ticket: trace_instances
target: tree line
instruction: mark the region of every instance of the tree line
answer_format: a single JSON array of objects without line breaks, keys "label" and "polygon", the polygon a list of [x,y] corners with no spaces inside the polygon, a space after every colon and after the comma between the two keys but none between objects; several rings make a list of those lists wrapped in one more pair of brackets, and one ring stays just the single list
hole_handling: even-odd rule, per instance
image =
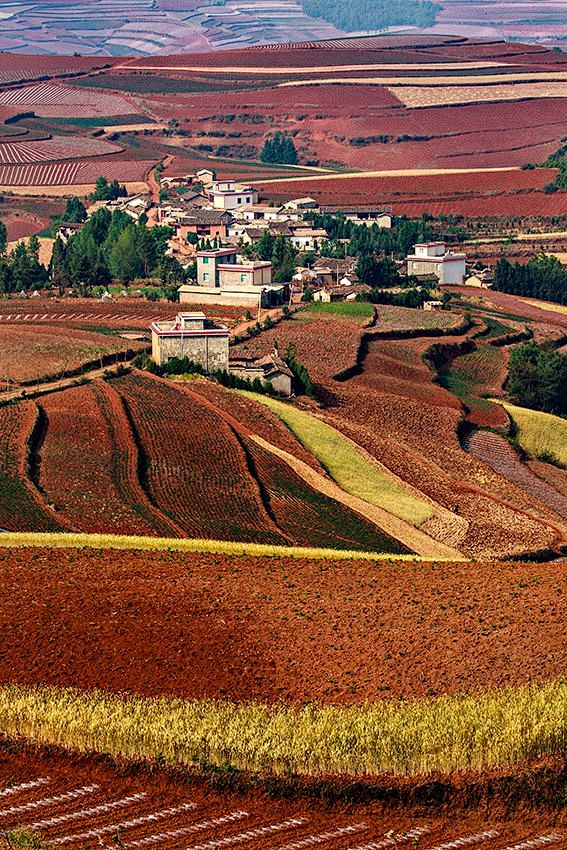
[{"label": "tree line", "polygon": [[68,286],[76,286],[83,295],[90,294],[92,287],[106,287],[113,280],[118,280],[126,286],[136,279],[157,277],[163,285],[185,281],[185,271],[177,260],[166,254],[168,240],[173,234],[172,228],[162,226],[148,228],[144,222],[135,223],[126,213],[117,210],[112,213],[107,208],[101,208],[87,220],[81,230],[70,238],[66,244],[59,238],[55,240],[50,269],[51,279],[61,292]]},{"label": "tree line", "polygon": [[567,271],[556,257],[543,254],[538,254],[525,264],[516,262],[512,263],[505,258],[500,259],[495,269],[494,282],[494,288],[503,292],[567,305]]},{"label": "tree line", "polygon": [[272,136],[268,137],[265,141],[260,157],[261,161],[266,163],[283,164],[290,164],[294,165],[298,163],[298,157],[296,148],[293,140],[290,136],[286,135],[281,132],[277,132]]},{"label": "tree line", "polygon": [[561,415],[567,415],[567,356],[545,345],[538,345],[534,341],[530,341],[511,351],[510,357],[508,383],[508,392],[511,400],[519,405],[546,412]]},{"label": "tree line", "polygon": [[436,232],[428,215],[416,220],[411,220],[404,216],[394,218],[391,229],[378,227],[377,222],[370,225],[357,224],[341,215],[319,214],[309,213],[305,217],[310,219],[315,228],[326,230],[329,238],[321,244],[320,249],[324,256],[337,258],[356,257],[372,254],[394,254],[405,257],[416,243],[431,241],[436,238]]},{"label": "tree line", "polygon": [[426,28],[435,24],[436,16],[441,7],[429,0],[369,0],[324,0],[301,0],[302,8],[307,15],[324,19],[345,32],[366,31],[375,31],[398,25],[408,25],[420,28]]}]

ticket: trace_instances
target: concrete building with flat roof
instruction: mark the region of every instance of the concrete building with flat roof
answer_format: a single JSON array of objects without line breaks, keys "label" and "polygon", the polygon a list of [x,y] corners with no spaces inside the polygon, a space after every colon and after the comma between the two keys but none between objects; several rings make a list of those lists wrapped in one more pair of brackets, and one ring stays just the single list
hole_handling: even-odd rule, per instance
[{"label": "concrete building with flat roof", "polygon": [[201,251],[197,252],[197,282],[199,286],[224,288],[236,287],[269,286],[272,282],[272,263],[264,261],[240,261],[236,248],[224,248]]},{"label": "concrete building with flat roof", "polygon": [[215,209],[218,209],[231,211],[244,206],[255,205],[258,201],[258,191],[249,186],[240,184],[230,180],[213,182],[208,190],[208,196]]},{"label": "concrete building with flat roof", "polygon": [[406,258],[408,276],[435,275],[440,284],[463,285],[466,271],[466,255],[462,253],[454,253],[447,249],[446,242],[438,242],[415,244],[413,253]]},{"label": "concrete building with flat roof", "polygon": [[160,366],[173,358],[187,358],[192,362],[201,366],[206,373],[213,371],[228,369],[229,332],[227,327],[207,319],[203,312],[179,312],[174,319],[166,321],[156,321],[151,325],[152,343],[152,358]]}]

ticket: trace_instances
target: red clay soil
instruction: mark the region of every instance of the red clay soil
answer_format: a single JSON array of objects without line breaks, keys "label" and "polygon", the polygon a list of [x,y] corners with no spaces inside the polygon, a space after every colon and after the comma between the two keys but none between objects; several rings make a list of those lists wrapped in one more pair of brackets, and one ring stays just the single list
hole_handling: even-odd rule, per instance
[{"label": "red clay soil", "polygon": [[59,377],[92,363],[107,355],[120,354],[128,350],[142,350],[145,346],[137,340],[125,340],[117,337],[76,329],[71,329],[62,322],[58,325],[37,325],[32,322],[10,323],[4,321],[1,326],[2,344],[0,351],[0,373],[4,376],[8,375],[11,382],[28,383]]},{"label": "red clay soil", "polygon": [[[109,302],[94,299],[49,297],[43,296],[35,299],[7,298],[0,300],[0,322],[6,321],[8,316],[21,315],[17,322],[39,324],[60,324],[66,327],[95,327],[99,325],[120,328],[148,329],[152,321],[171,319],[181,309],[179,305],[166,302],[149,302],[142,298],[117,298]],[[243,312],[240,308],[221,305],[184,305],[182,309],[201,310],[209,317],[230,325],[242,319]]]},{"label": "red clay soil", "polygon": [[[323,784],[327,792],[336,787],[349,802],[318,800],[315,786],[312,796],[301,792],[310,785],[291,780],[281,782],[281,795],[272,793],[277,786],[273,781],[263,790],[261,780],[247,782],[245,777],[217,776],[208,781],[193,774],[151,766],[115,764],[96,756],[80,756],[8,742],[0,749],[0,786],[15,790],[6,806],[23,806],[87,786],[98,785],[75,802],[42,805],[2,818],[6,831],[20,825],[24,814],[30,824],[138,795],[144,795],[105,812],[68,818],[40,829],[48,841],[92,830],[104,830],[90,840],[114,846],[113,836],[128,819],[147,818],[138,826],[126,826],[120,836],[120,846],[128,850],[132,842],[143,839],[150,846],[176,850],[203,844],[212,850],[220,839],[235,837],[247,831],[302,819],[288,828],[235,845],[270,850],[359,823],[365,825],[353,833],[326,839],[324,847],[333,850],[383,841],[386,835],[406,833],[419,827],[425,831],[418,845],[426,850],[465,836],[477,835],[490,829],[498,833],[488,845],[492,850],[562,830],[566,821],[560,809],[537,809],[534,800],[512,805],[494,796],[494,777],[457,778],[437,785],[439,796],[444,792],[445,804],[435,801],[431,781],[396,785],[391,779],[375,781],[364,799],[361,787],[354,789],[346,783]],[[515,782],[528,786],[530,773],[524,770],[503,779],[502,788],[512,790]],[[16,791],[18,785],[39,779],[49,780],[33,789]],[[209,822],[230,815],[234,816],[223,823]],[[399,846],[412,847],[410,836]],[[176,808],[188,804],[196,804],[185,811]],[[476,806],[469,805],[472,797],[476,797]],[[360,802],[354,802],[357,789]]]},{"label": "red clay soil", "polygon": [[333,315],[298,313],[291,318],[234,348],[232,353],[239,355],[253,354],[257,355],[271,353],[276,342],[282,355],[290,342],[296,343],[297,359],[306,366],[312,378],[317,381],[330,380],[334,375],[354,366],[364,329],[364,323],[356,320],[339,320]]},{"label": "red clay soil", "polygon": [[0,682],[39,683],[192,698],[360,704],[366,700],[421,697],[544,680],[563,675],[567,661],[565,591],[567,564],[508,563],[450,564],[339,562],[113,550],[0,549]]},{"label": "red clay soil", "polygon": [[426,368],[422,358],[432,344],[449,344],[462,341],[464,337],[446,337],[438,339],[387,340],[379,339],[371,341],[359,374],[344,382],[327,382],[324,387],[332,401],[325,417],[336,427],[361,445],[396,474],[451,510],[459,512],[470,524],[460,549],[475,557],[503,557],[556,545],[561,537],[557,531],[558,518],[539,504],[534,504],[533,498],[463,451],[456,434],[465,413],[456,397],[433,382],[433,373]]},{"label": "red clay soil", "polygon": [[[550,304],[550,309],[546,309],[545,302],[539,301],[540,307],[531,300],[494,290],[483,291],[480,296],[483,306],[506,313],[513,314],[531,320],[542,322],[548,325],[559,325],[567,331],[567,312],[562,313],[557,311],[557,305]],[[470,288],[455,287],[452,291],[471,296]]]},{"label": "red clay soil", "polygon": [[127,418],[118,395],[107,382],[98,381],[93,384],[50,394],[40,400],[39,407],[43,414],[43,430],[39,454],[39,482],[43,496],[77,530],[93,533],[133,534],[151,536],[179,534],[179,530],[150,504],[138,481],[136,448]]}]

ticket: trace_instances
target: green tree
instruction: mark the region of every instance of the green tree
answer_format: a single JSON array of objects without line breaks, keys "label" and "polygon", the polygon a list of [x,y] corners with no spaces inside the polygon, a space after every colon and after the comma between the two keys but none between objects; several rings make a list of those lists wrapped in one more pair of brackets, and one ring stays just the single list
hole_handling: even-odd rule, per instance
[{"label": "green tree", "polygon": [[292,138],[278,131],[272,136],[266,138],[260,157],[262,161],[267,163],[288,164],[297,164],[298,157],[294,142]]},{"label": "green tree", "polygon": [[135,279],[142,276],[144,272],[144,260],[137,249],[137,237],[136,226],[132,223],[122,231],[110,251],[109,258],[109,267],[114,277],[119,279],[127,286]]},{"label": "green tree", "polygon": [[6,226],[4,222],[0,221],[0,254],[3,255],[6,253],[7,247],[7,230]]},{"label": "green tree", "polygon": [[398,285],[400,280],[396,264],[390,259],[386,257],[379,259],[371,253],[370,255],[362,255],[359,259],[356,268],[356,272],[361,282],[377,288],[388,288]]},{"label": "green tree", "polygon": [[69,280],[66,268],[65,246],[62,240],[58,237],[54,242],[49,272],[52,282],[58,289],[59,295],[63,296],[66,288],[69,284]]},{"label": "green tree", "polygon": [[550,348],[537,345],[534,341],[530,341],[511,351],[509,367],[508,390],[511,400],[523,406],[560,415],[567,413],[567,357]]},{"label": "green tree", "polygon": [[73,197],[67,201],[65,209],[62,218],[63,222],[76,223],[84,222],[87,218],[87,212],[86,208],[79,198]]},{"label": "green tree", "polygon": [[265,261],[271,260],[274,252],[275,240],[268,227],[266,228],[256,246],[256,252],[259,259]]}]

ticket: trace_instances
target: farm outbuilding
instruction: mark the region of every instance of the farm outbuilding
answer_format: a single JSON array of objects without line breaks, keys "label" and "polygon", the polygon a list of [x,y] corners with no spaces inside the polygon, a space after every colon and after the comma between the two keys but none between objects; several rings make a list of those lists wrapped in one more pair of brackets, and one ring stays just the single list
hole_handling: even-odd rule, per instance
[{"label": "farm outbuilding", "polygon": [[287,396],[291,396],[293,392],[294,375],[286,363],[279,355],[276,350],[259,359],[239,357],[231,359],[229,365],[229,372],[245,380],[252,381],[257,378],[263,382],[271,384],[275,390]]},{"label": "farm outbuilding", "polygon": [[186,358],[202,367],[206,373],[218,370],[226,370],[228,366],[229,332],[227,327],[208,320],[203,312],[181,312],[172,320],[155,322],[151,325],[152,339],[152,358],[158,365],[162,365],[172,358]]}]

